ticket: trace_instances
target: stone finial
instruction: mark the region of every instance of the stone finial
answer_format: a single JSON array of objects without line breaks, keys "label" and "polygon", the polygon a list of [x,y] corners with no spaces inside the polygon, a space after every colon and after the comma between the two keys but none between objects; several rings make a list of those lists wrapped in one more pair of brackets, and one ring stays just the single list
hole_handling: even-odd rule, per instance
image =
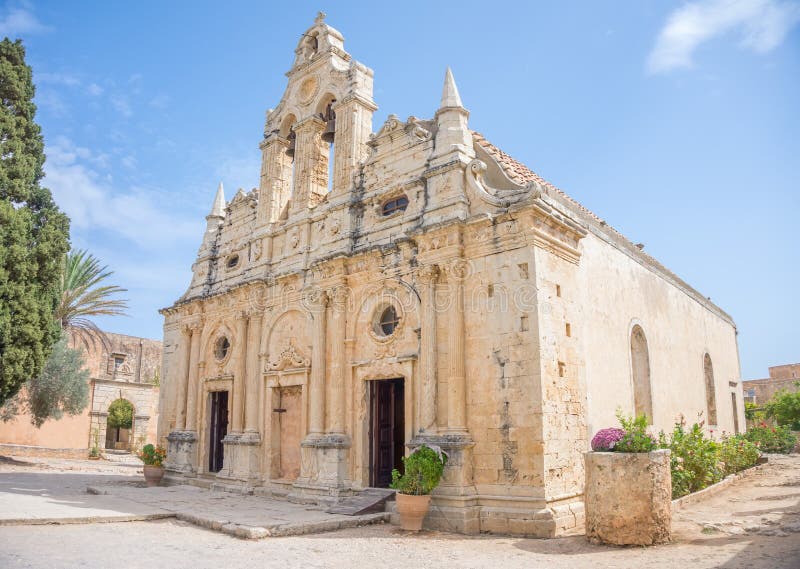
[{"label": "stone finial", "polygon": [[447,108],[449,107],[464,108],[450,67],[448,65],[446,72],[442,95],[440,108]]},{"label": "stone finial", "polygon": [[326,13],[322,11],[319,11],[315,19],[314,23],[317,25],[321,24],[325,21]]},{"label": "stone finial", "polygon": [[224,183],[220,182],[217,190],[212,208],[210,213],[208,217],[218,217],[223,218],[225,215],[225,201],[223,184]]}]

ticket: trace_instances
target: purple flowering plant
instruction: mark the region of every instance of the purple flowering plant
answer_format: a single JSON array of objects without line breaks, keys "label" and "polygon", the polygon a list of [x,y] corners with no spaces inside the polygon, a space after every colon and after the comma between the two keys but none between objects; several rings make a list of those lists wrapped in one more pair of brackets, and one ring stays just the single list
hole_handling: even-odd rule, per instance
[{"label": "purple flowering plant", "polygon": [[621,428],[605,428],[598,431],[592,439],[591,444],[592,450],[596,452],[611,451],[613,450],[617,442],[621,440],[625,435],[625,430]]}]

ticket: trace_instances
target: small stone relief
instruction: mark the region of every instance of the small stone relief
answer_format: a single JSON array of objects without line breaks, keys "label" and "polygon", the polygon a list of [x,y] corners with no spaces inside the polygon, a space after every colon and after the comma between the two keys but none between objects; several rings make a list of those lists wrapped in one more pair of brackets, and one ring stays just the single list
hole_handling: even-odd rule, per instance
[{"label": "small stone relief", "polygon": [[297,247],[299,243],[299,232],[296,227],[291,229],[288,235],[288,242],[291,248],[293,249]]},{"label": "small stone relief", "polygon": [[338,234],[341,228],[341,223],[338,218],[334,218],[330,223],[328,230],[331,236]]},{"label": "small stone relief", "polygon": [[257,260],[261,257],[262,251],[262,239],[257,239],[252,241],[250,247],[250,254],[252,260]]},{"label": "small stone relief", "polygon": [[303,105],[307,105],[312,101],[319,91],[319,82],[315,76],[310,76],[302,82],[298,90],[298,98]]},{"label": "small stone relief", "polygon": [[282,349],[274,360],[270,360],[269,354],[266,357],[267,363],[265,367],[265,372],[272,371],[281,371],[286,369],[308,367],[310,366],[310,360],[301,354],[295,345],[295,339],[291,338],[286,341],[286,346]]}]

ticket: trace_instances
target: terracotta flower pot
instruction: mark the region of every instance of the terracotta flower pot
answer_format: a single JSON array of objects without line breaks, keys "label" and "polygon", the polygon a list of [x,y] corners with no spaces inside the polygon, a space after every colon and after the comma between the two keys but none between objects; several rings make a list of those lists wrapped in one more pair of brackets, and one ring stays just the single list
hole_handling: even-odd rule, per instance
[{"label": "terracotta flower pot", "polygon": [[408,531],[421,531],[423,521],[428,511],[431,499],[431,495],[409,495],[396,493],[397,509],[400,516],[401,528]]},{"label": "terracotta flower pot", "polygon": [[160,482],[164,475],[164,468],[159,466],[145,465],[143,469],[145,480],[148,487],[152,487],[159,486]]}]

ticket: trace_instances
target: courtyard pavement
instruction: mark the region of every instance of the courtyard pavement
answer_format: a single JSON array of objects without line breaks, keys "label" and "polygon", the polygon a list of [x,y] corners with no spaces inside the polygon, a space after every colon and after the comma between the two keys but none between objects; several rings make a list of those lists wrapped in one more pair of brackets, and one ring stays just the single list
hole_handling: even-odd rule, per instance
[{"label": "courtyard pavement", "polygon": [[242,538],[252,539],[323,532],[387,521],[389,516],[383,513],[353,516],[326,513],[323,508],[263,497],[239,495],[227,492],[216,492],[188,485],[166,486],[151,488],[144,487],[141,464],[116,458],[101,462],[23,458],[15,459],[0,460],[0,525],[18,525],[140,521],[171,517]]},{"label": "courtyard pavement", "polygon": [[[770,464],[754,470],[718,491],[673,512],[674,542],[651,548],[595,546],[581,536],[553,539],[524,539],[500,536],[467,536],[428,531],[410,535],[387,523],[317,534],[256,540],[238,539],[173,518],[142,522],[91,524],[0,526],[0,567],[33,569],[100,569],[119,565],[134,569],[157,566],[175,569],[292,567],[476,567],[580,569],[587,568],[748,568],[800,569],[800,455],[770,457]],[[137,469],[107,464],[9,464],[0,457],[0,481],[14,483],[1,487],[0,509],[13,488],[24,488],[28,494],[49,494],[44,500],[90,500],[110,497],[80,495],[88,485],[124,484]],[[254,499],[225,494],[220,501]],[[150,500],[138,500],[140,505],[151,507]],[[145,489],[142,495],[158,496]]]}]

